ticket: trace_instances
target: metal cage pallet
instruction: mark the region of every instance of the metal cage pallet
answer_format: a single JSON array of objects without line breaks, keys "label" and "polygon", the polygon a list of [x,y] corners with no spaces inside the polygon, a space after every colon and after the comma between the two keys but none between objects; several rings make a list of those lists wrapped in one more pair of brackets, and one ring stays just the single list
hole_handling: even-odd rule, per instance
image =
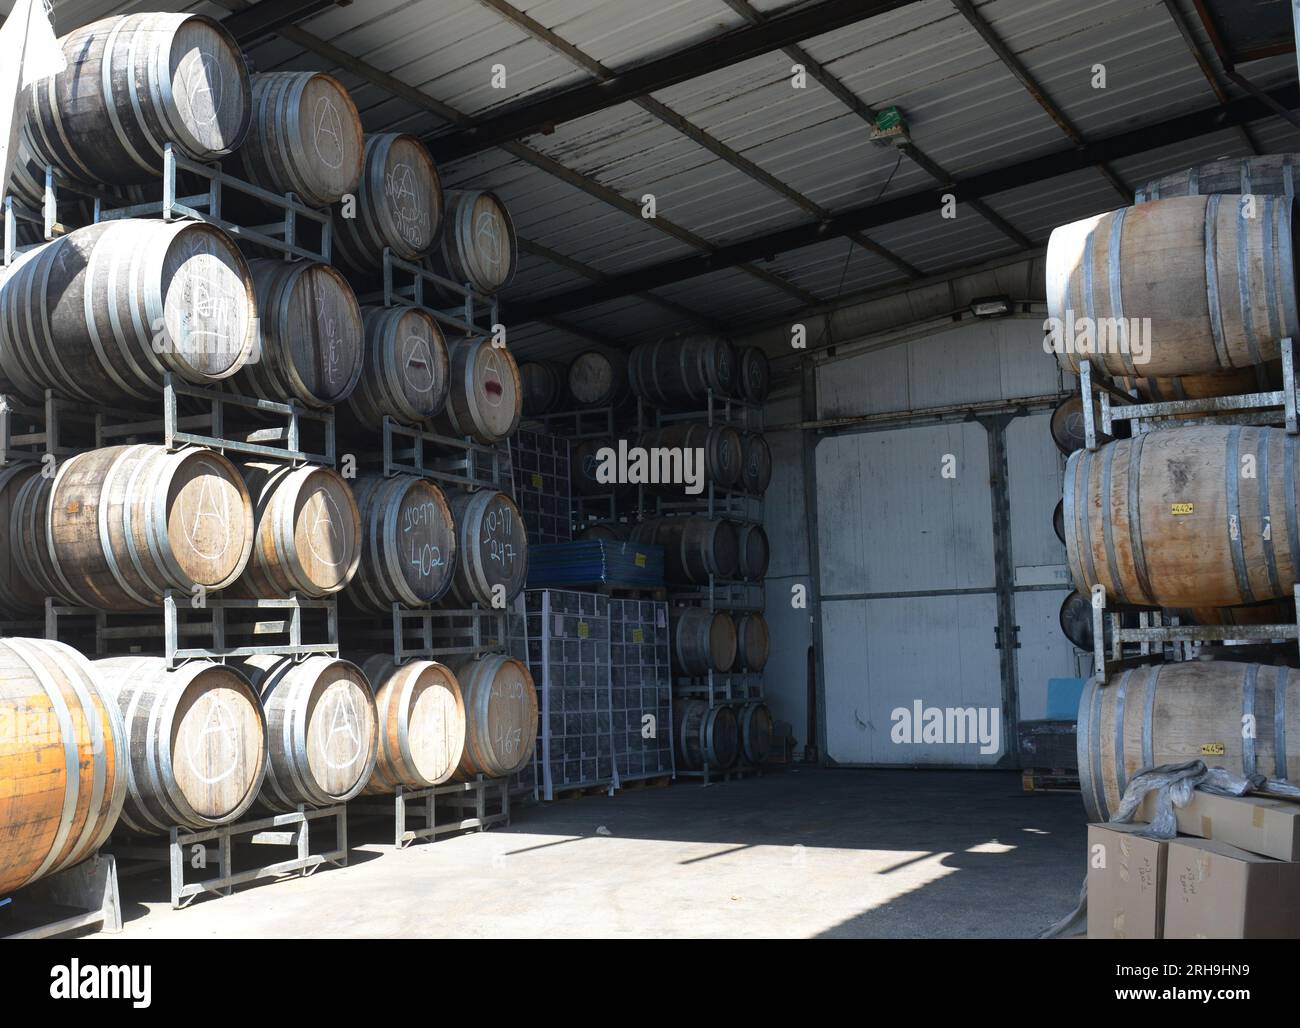
[{"label": "metal cage pallet", "polygon": [[112,855],[97,853],[85,861],[41,879],[0,901],[0,940],[49,938],[87,927],[98,926],[100,931],[109,934],[120,932],[122,928],[121,906],[116,861]]},{"label": "metal cage pallet", "polygon": [[570,477],[570,449],[568,440],[561,437],[521,429],[512,439],[510,446],[514,497],[528,531],[530,543],[556,543],[572,541],[572,511]]},{"label": "metal cage pallet", "polygon": [[[1300,583],[1293,586],[1293,596],[1297,603],[1297,621],[1277,624],[1245,625],[1187,625],[1164,623],[1168,616],[1160,611],[1143,611],[1138,614],[1138,627],[1124,627],[1120,613],[1106,611],[1104,593],[1096,594],[1092,609],[1093,631],[1093,671],[1099,683],[1104,684],[1110,673],[1132,663],[1164,656],[1165,646],[1171,647],[1176,656],[1186,660],[1193,655],[1192,646],[1202,643],[1229,642],[1239,643],[1250,642],[1268,643],[1295,642],[1300,648]],[[1126,654],[1125,646],[1136,646],[1136,652]],[[1108,615],[1111,619],[1110,630],[1106,630],[1105,619]],[[1106,643],[1108,637],[1111,642],[1108,660]]]},{"label": "metal cage pallet", "polygon": [[[1300,431],[1297,419],[1297,386],[1295,374],[1295,352],[1293,340],[1289,336],[1280,342],[1283,384],[1281,389],[1199,399],[1140,403],[1132,396],[1115,387],[1107,377],[1099,374],[1088,360],[1080,362],[1079,393],[1082,403],[1086,450],[1095,451],[1098,447],[1098,427],[1104,435],[1113,436],[1116,423],[1129,422],[1135,434],[1170,425],[1184,427],[1205,422],[1248,424],[1284,424],[1286,432],[1293,435]],[[1099,412],[1089,399],[1095,395]]]},{"label": "metal cage pallet", "polygon": [[615,768],[620,787],[630,782],[675,775],[675,769],[668,615],[665,601],[610,598],[609,603],[612,727]]},{"label": "metal cage pallet", "polygon": [[[266,654],[299,657],[315,654],[339,655],[337,600],[298,597],[252,600],[222,599],[219,594],[203,597],[202,603],[195,603],[193,597],[168,590],[164,595],[161,611],[113,612],[61,604],[47,597],[45,612],[45,637],[54,641],[78,641],[82,649],[100,656],[153,650],[163,656],[170,670],[191,659],[207,659],[222,662],[229,658]],[[252,640],[275,636],[276,642],[231,642],[231,638]],[[197,638],[211,645],[184,646],[183,640]],[[306,635],[316,636],[318,641],[306,641]]]},{"label": "metal cage pallet", "polygon": [[[205,893],[228,897],[239,884],[289,875],[308,877],[324,864],[346,867],[348,856],[346,805],[340,804],[317,809],[300,806],[293,812],[251,819],[197,832],[171,828],[167,842],[132,841],[111,839],[107,845],[124,863],[122,876],[147,873],[164,866],[169,869],[171,906],[180,910]],[[250,846],[291,847],[297,851],[292,858],[272,861],[236,873],[232,867],[236,841],[246,837]],[[313,853],[311,822],[334,820],[334,847]],[[202,847],[201,871],[215,863],[217,874],[190,883],[185,880],[186,867],[195,867],[196,847]]]},{"label": "metal cage pallet", "polygon": [[[372,816],[392,815],[394,819],[394,846],[400,850],[420,839],[434,840],[440,835],[473,829],[484,831],[494,824],[509,824],[511,795],[508,780],[488,779],[480,774],[472,782],[454,782],[418,790],[407,790],[399,786],[393,797],[363,797],[350,803],[349,812]],[[440,823],[437,815],[440,797],[444,799],[443,806],[451,806],[461,813],[466,809],[473,809],[474,815]],[[492,791],[498,794],[494,803],[489,795]]]}]

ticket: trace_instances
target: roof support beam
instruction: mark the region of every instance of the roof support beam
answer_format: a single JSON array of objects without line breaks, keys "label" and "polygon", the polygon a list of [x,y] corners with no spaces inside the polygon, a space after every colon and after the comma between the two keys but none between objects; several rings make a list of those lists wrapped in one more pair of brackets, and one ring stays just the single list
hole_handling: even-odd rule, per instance
[{"label": "roof support beam", "polygon": [[260,1],[221,19],[223,25],[241,45],[247,46],[277,32],[282,28],[310,17],[329,7],[350,5],[351,0],[258,0]]},{"label": "roof support beam", "polygon": [[[828,222],[813,222],[721,247],[715,253],[673,261],[618,276],[606,285],[577,290],[510,307],[510,315],[516,322],[572,310],[627,294],[711,273],[739,262],[794,250],[848,234],[939,210],[942,192],[951,192],[965,202],[1091,168],[1103,162],[1134,156],[1273,114],[1269,105],[1252,96],[1231,101],[1226,107],[1212,107],[1012,165],[973,175],[943,190],[924,190],[842,212]],[[1300,87],[1289,85],[1270,91],[1268,99],[1290,109],[1300,104]]]},{"label": "roof support beam", "polygon": [[[1213,92],[1221,105],[1228,104],[1229,97],[1215,73],[1209,60],[1203,51],[1175,0],[1163,0],[1166,10]],[[1247,145],[1255,155],[1261,153],[1261,148],[1247,125],[1241,125],[1240,132]]]},{"label": "roof support beam", "polygon": [[564,123],[742,62],[802,40],[819,36],[910,4],[918,0],[820,0],[700,42],[617,73],[612,80],[581,85],[535,101],[529,101],[454,133],[425,139],[438,161],[452,160]]},{"label": "roof support beam", "polygon": [[[951,0],[954,6],[966,19],[994,53],[1038,104],[1052,119],[1071,142],[1081,146],[1085,141],[1082,134],[1059,107],[1054,103],[1018,57],[977,10],[971,0]],[[1103,163],[1098,166],[1101,172],[1126,202],[1131,204],[1135,193],[1108,164]]]}]

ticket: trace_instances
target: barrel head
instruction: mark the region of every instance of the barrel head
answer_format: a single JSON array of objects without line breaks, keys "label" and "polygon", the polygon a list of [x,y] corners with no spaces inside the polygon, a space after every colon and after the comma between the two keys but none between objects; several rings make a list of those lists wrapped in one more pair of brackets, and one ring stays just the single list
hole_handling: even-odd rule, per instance
[{"label": "barrel head", "polygon": [[294,515],[294,545],[302,570],[321,595],[337,592],[350,580],[358,565],[360,549],[360,517],[349,486],[343,478],[331,469],[320,468],[313,472],[299,494]]},{"label": "barrel head", "polygon": [[364,140],[357,110],[344,86],[331,75],[313,74],[303,87],[299,100],[296,143],[305,160],[303,165],[309,169],[315,194],[331,203],[356,190],[361,177]]},{"label": "barrel head", "polygon": [[463,753],[465,733],[465,709],[459,685],[452,672],[441,664],[427,661],[414,686],[408,714],[407,743],[413,768],[422,780],[436,784],[448,781],[459,764]]},{"label": "barrel head", "polygon": [[473,282],[485,293],[492,294],[508,284],[514,273],[515,261],[515,237],[513,225],[504,204],[491,192],[478,192],[471,200],[465,213],[464,236],[465,251],[462,257]]},{"label": "barrel head", "polygon": [[249,494],[238,472],[223,456],[211,451],[194,450],[183,453],[171,475],[167,496],[165,529],[175,561],[190,582],[212,589],[219,589],[230,583],[242,572],[250,554],[253,540],[252,512]]},{"label": "barrel head", "polygon": [[396,505],[390,522],[393,526],[398,574],[414,595],[426,603],[436,600],[445,593],[457,559],[457,546],[452,515],[442,491],[428,480],[416,479],[410,481]]},{"label": "barrel head", "polygon": [[441,220],[441,185],[432,159],[422,144],[413,136],[399,134],[383,152],[382,182],[383,186],[382,221],[390,240],[406,250],[408,256],[419,256],[432,248]]},{"label": "barrel head", "polygon": [[449,356],[444,336],[436,321],[427,313],[416,308],[403,311],[395,330],[394,338],[397,386],[411,409],[420,412],[426,417],[432,417],[442,410],[446,401],[449,371]]},{"label": "barrel head", "polygon": [[363,330],[360,307],[351,288],[341,274],[329,265],[317,263],[309,266],[294,279],[292,287],[284,299],[285,309],[274,312],[265,312],[264,316],[276,316],[280,325],[280,343],[307,395],[323,406],[332,406],[345,400],[353,391],[361,374],[364,355]]},{"label": "barrel head", "polygon": [[522,400],[518,371],[513,358],[505,348],[493,346],[484,341],[462,343],[457,345],[471,348],[457,364],[458,381],[453,383],[453,392],[459,389],[463,395],[452,402],[467,415],[459,426],[461,432],[490,444],[504,439],[513,433],[520,419]]},{"label": "barrel head", "polygon": [[526,529],[518,509],[508,495],[499,492],[479,491],[462,500],[459,496],[454,502],[460,548],[455,590],[457,603],[468,604],[475,601],[484,606],[494,606],[498,595],[508,604],[523,589],[527,578],[528,553]]},{"label": "barrel head", "polygon": [[262,782],[265,765],[265,727],[260,705],[248,682],[233,669],[214,664],[191,678],[176,704],[171,722],[170,753],[174,780],[186,803],[205,821],[222,824],[239,816],[250,806]]},{"label": "barrel head", "polygon": [[247,130],[250,113],[250,94],[247,69],[238,46],[226,30],[213,20],[202,17],[192,17],[185,20],[174,32],[167,65],[171,92],[177,115],[173,127],[179,143],[192,155],[200,159],[229,154],[240,144]]},{"label": "barrel head", "polygon": [[307,763],[312,776],[324,792],[340,801],[345,801],[358,793],[368,781],[374,768],[377,742],[377,714],[370,686],[360,668],[345,660],[328,660],[316,679],[306,712]]},{"label": "barrel head", "polygon": [[162,261],[161,293],[164,337],[154,343],[164,362],[188,380],[200,383],[222,379],[235,373],[249,360],[253,345],[255,302],[248,266],[232,241],[220,231],[207,225],[189,223],[178,227]]}]

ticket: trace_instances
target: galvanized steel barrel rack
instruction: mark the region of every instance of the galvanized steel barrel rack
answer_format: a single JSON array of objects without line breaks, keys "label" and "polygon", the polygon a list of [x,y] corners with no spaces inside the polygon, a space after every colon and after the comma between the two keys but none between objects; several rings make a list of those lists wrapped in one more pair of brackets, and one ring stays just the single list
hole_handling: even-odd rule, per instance
[{"label": "galvanized steel barrel rack", "polygon": [[469,439],[446,436],[423,428],[403,424],[385,414],[382,432],[382,450],[360,454],[363,462],[370,466],[379,465],[385,477],[408,475],[428,478],[462,488],[492,488],[510,492],[511,464],[509,441],[492,446]]},{"label": "galvanized steel barrel rack", "polygon": [[[476,829],[483,832],[494,824],[509,824],[511,796],[508,779],[489,779],[479,775],[471,782],[453,782],[418,790],[399,786],[391,800],[377,797],[354,800],[349,804],[349,811],[366,815],[394,815],[394,848],[402,849],[419,840],[433,841],[441,835]],[[450,819],[439,818],[439,808],[450,809]]]},{"label": "galvanized steel barrel rack", "polygon": [[[244,820],[203,831],[190,831],[172,827],[165,842],[109,840],[112,853],[123,861],[122,876],[152,872],[160,868],[168,869],[170,881],[170,902],[173,909],[182,909],[204,894],[229,896],[237,886],[259,880],[281,878],[289,874],[307,878],[323,865],[347,866],[348,852],[346,804],[313,809],[300,805],[296,811]],[[293,855],[236,872],[233,866],[233,854],[236,844],[292,850]],[[205,854],[196,881],[187,881],[187,869],[194,870],[194,859],[200,846]],[[333,821],[333,843],[321,844],[321,834]]]},{"label": "galvanized steel barrel rack", "polygon": [[528,531],[530,541],[536,544],[551,544],[572,541],[573,520],[570,471],[570,442],[564,437],[525,429],[521,429],[510,441],[511,469],[514,497]]},{"label": "galvanized steel barrel rack", "polygon": [[[1138,612],[1136,626],[1124,627],[1121,613],[1107,609],[1104,589],[1099,588],[1092,602],[1093,634],[1093,673],[1100,684],[1105,684],[1110,674],[1122,669],[1167,657],[1176,660],[1194,659],[1200,652],[1201,645],[1227,642],[1268,644],[1294,641],[1300,649],[1300,612],[1295,621],[1270,624],[1217,625],[1179,624],[1179,618],[1168,611],[1151,610]],[[1300,583],[1293,586],[1293,596],[1300,611]],[[1237,657],[1245,654],[1242,648],[1235,647]],[[1106,618],[1110,618],[1110,629],[1106,628]]]},{"label": "galvanized steel barrel rack", "polygon": [[[83,652],[106,656],[137,652],[161,654],[171,670],[190,660],[206,659],[224,663],[226,659],[269,654],[300,658],[315,654],[339,656],[337,599],[310,599],[296,596],[270,599],[223,599],[219,592],[208,596],[197,606],[192,596],[169,590],[163,596],[161,625],[156,611],[119,613],[57,603],[52,597],[46,600],[44,634],[50,640],[78,643]],[[196,640],[207,645],[186,645],[187,641]]]},{"label": "galvanized steel barrel rack", "polygon": [[1079,394],[1082,404],[1086,450],[1095,451],[1106,437],[1112,437],[1117,423],[1130,422],[1134,435],[1159,427],[1185,427],[1206,423],[1224,423],[1248,425],[1284,424],[1287,433],[1293,435],[1299,432],[1295,345],[1292,339],[1286,336],[1281,342],[1282,388],[1198,399],[1140,402],[1099,371],[1087,360],[1081,361],[1079,369]]},{"label": "galvanized steel barrel rack", "polygon": [[97,853],[88,859],[39,880],[18,890],[10,897],[0,897],[0,940],[52,938],[79,929],[96,926],[101,933],[115,934],[121,931],[122,921],[117,865],[113,854]]},{"label": "galvanized steel barrel rack", "polygon": [[[381,303],[387,307],[404,304],[427,307],[439,322],[467,337],[491,338],[499,325],[499,307],[497,299],[478,292],[468,283],[456,283],[412,262],[402,259],[386,247],[383,254],[383,293],[368,294],[360,298],[363,303]],[[454,313],[436,300],[440,289],[463,296],[463,307]]]},{"label": "galvanized steel barrel rack", "polygon": [[42,405],[30,404],[17,397],[0,394],[0,468],[23,462],[40,463],[48,453],[59,459],[96,445],[96,421],[94,415],[85,411],[83,405],[57,397],[47,389]]}]

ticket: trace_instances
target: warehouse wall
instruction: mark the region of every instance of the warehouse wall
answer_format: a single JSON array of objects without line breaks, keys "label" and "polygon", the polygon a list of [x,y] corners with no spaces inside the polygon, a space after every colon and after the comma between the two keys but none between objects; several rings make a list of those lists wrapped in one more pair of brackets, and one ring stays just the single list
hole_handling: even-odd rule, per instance
[{"label": "warehouse wall", "polygon": [[[997,754],[980,754],[972,747],[900,750],[888,743],[889,711],[905,697],[919,694],[927,704],[998,704],[1004,675],[1014,682],[1006,708],[1025,719],[1044,716],[1047,677],[1075,675],[1079,664],[1056,624],[1056,610],[1069,587],[1064,576],[1064,553],[1050,526],[1063,461],[1047,437],[1047,412],[1062,383],[1054,362],[1042,350],[1042,312],[994,320],[933,321],[843,343],[803,358],[814,366],[803,387],[815,388],[815,405],[788,368],[766,411],[770,428],[798,424],[803,409],[826,424],[813,436],[818,498],[809,517],[802,433],[792,428],[769,432],[776,468],[766,507],[774,554],[766,595],[774,649],[765,684],[775,717],[792,722],[798,747],[806,744],[806,650],[818,644],[823,681],[821,722],[834,722],[821,741],[829,758],[841,763],[1007,764],[1010,720]],[[1005,505],[1009,515],[1003,586],[1008,591],[1021,647],[1007,658],[994,648],[996,551],[992,539],[994,498],[988,424],[964,424],[967,404],[996,419],[1007,470]],[[790,586],[817,576],[812,597],[823,596],[820,639],[810,610],[792,608]],[[918,548],[914,554],[883,551],[874,541],[893,517]],[[943,453],[955,451],[966,477],[948,488],[935,472]],[[948,668],[955,654],[961,671],[954,676],[926,672],[926,652],[936,649]],[[923,412],[954,407],[941,419]],[[1035,401],[1032,410],[1016,409],[1025,400]]]}]

